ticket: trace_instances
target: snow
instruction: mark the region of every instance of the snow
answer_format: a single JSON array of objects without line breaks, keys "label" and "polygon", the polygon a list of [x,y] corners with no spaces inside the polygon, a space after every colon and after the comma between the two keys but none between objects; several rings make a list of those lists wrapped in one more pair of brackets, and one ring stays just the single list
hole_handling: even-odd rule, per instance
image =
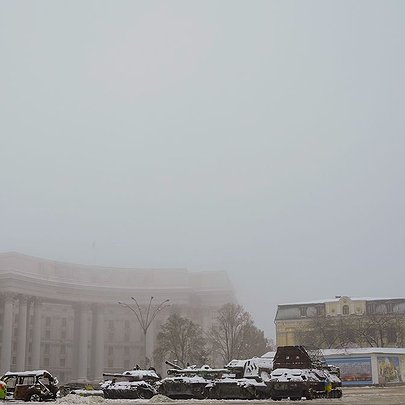
[{"label": "snow", "polygon": [[121,374],[124,376],[128,376],[141,380],[145,379],[145,377],[149,377],[155,379],[160,379],[156,372],[153,370],[130,370],[123,373]]},{"label": "snow", "polygon": [[73,394],[69,394],[65,396],[57,399],[56,402],[58,404],[89,404],[89,405],[93,404],[97,405],[105,402],[105,398],[98,396],[82,396]]},{"label": "snow", "polygon": [[46,370],[33,370],[31,371],[15,372],[9,371],[4,374],[4,376],[14,375],[25,376],[31,376],[33,375],[40,376],[44,374],[51,374]]},{"label": "snow", "polygon": [[88,396],[94,395],[93,396],[99,395],[97,396],[103,396],[103,391],[101,390],[92,390],[80,389],[76,389],[71,391],[75,394],[77,395]]},{"label": "snow", "polygon": [[212,386],[215,384],[235,384],[242,387],[254,386],[259,387],[266,387],[266,383],[256,381],[254,378],[242,378],[238,379],[232,378],[224,378],[222,379],[213,381]]},{"label": "snow", "polygon": [[275,356],[276,352],[275,351],[272,351],[268,352],[261,356],[261,358],[266,359],[270,359],[268,360],[272,362]]},{"label": "snow", "polygon": [[111,390],[118,390],[136,388],[140,386],[149,386],[149,384],[143,381],[120,381],[112,383],[112,381],[108,380],[110,381],[105,381],[102,385],[101,383],[101,388],[107,388]]},{"label": "snow", "polygon": [[296,381],[305,381],[313,379],[325,378],[326,377],[325,373],[321,370],[316,370],[316,372],[311,370],[303,369],[294,369],[280,368],[275,370],[271,374],[271,380],[276,380],[281,382]]},{"label": "snow", "polygon": [[176,382],[195,383],[203,383],[208,381],[208,379],[202,377],[195,375],[197,376],[187,377],[169,377],[162,380],[163,383],[163,381]]},{"label": "snow", "polygon": [[367,348],[357,348],[335,349],[322,349],[322,354],[326,357],[335,356],[358,355],[384,354],[388,354],[405,355],[405,348],[388,348],[386,347],[382,348],[372,347]]},{"label": "snow", "polygon": [[159,403],[174,402],[175,400],[168,397],[164,395],[160,394],[154,396],[147,402],[152,403]]}]

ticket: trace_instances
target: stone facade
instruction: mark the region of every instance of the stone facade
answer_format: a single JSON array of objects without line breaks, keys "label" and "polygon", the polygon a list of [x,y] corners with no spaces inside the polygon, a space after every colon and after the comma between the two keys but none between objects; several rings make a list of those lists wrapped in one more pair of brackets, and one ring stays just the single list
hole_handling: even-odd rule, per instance
[{"label": "stone facade", "polygon": [[[334,319],[354,319],[358,320],[368,318],[374,320],[376,324],[379,318],[383,318],[389,320],[390,317],[403,321],[405,328],[405,298],[353,298],[345,296],[338,296],[333,299],[328,300],[303,302],[299,303],[283,304],[278,305],[275,321],[276,329],[276,342],[278,346],[289,345],[305,344],[305,342],[300,341],[300,337],[313,325],[315,319],[325,319],[329,320]],[[396,347],[401,347],[404,336],[396,336],[390,341],[382,341],[385,345],[390,344]]]},{"label": "stone facade", "polygon": [[146,346],[147,356],[152,360],[155,339],[160,325],[170,314],[175,312],[188,317],[205,328],[211,325],[216,310],[223,304],[237,301],[232,286],[225,272],[190,272],[185,269],[143,269],[88,266],[59,262],[12,253],[0,254],[0,372],[11,370],[46,369],[58,376],[60,381],[91,381],[100,379],[103,371],[118,372],[142,362],[141,358],[144,352],[143,333],[132,311],[118,304],[119,300],[132,305],[131,297],[135,297],[142,306],[148,305],[151,296],[156,304],[168,299],[171,305],[159,312],[148,330]]}]

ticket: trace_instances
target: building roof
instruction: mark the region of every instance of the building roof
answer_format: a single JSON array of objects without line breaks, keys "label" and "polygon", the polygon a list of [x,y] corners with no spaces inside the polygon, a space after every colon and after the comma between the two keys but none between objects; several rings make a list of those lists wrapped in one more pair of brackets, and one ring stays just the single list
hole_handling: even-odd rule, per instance
[{"label": "building roof", "polygon": [[196,300],[202,296],[213,297],[212,305],[216,305],[215,296],[218,302],[232,302],[236,301],[234,290],[226,271],[215,271],[191,272],[184,268],[160,268],[110,267],[76,264],[35,257],[13,252],[8,253],[0,253],[0,284],[4,290],[19,292],[21,288],[29,294],[36,295],[40,294],[39,289],[49,291],[49,294],[57,298],[64,295],[64,291],[81,295],[86,294],[90,297],[99,295],[107,299],[108,294],[114,300],[118,297],[124,299],[128,298],[133,294],[156,295],[160,294],[164,296],[173,292],[189,296]]},{"label": "building roof", "polygon": [[365,348],[357,348],[335,349],[322,349],[321,351],[325,357],[342,356],[355,356],[376,354],[395,355],[405,355],[405,348],[391,348],[385,347],[381,348],[377,347],[369,347]]},{"label": "building roof", "polygon": [[380,297],[359,297],[341,296],[337,296],[337,297],[325,299],[314,300],[299,302],[286,303],[278,304],[278,306],[290,306],[307,305],[311,305],[331,303],[340,301],[343,298],[347,298],[351,300],[352,301],[380,301],[401,300],[405,300],[405,298],[403,297],[388,297],[384,298]]}]

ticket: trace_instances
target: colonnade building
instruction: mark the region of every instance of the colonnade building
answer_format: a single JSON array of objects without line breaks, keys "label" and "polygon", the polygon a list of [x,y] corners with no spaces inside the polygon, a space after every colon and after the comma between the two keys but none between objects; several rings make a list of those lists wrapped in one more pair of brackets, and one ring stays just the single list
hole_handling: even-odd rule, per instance
[{"label": "colonnade building", "polygon": [[190,272],[185,269],[149,269],[119,268],[81,265],[60,262],[13,253],[2,253],[0,259],[0,372],[36,369],[46,369],[57,376],[61,382],[76,381],[93,381],[101,379],[103,371],[118,372],[132,368],[137,364],[141,364],[144,353],[143,332],[133,312],[118,303],[134,304],[130,297],[135,297],[140,305],[147,306],[153,295],[153,305],[169,299],[171,305],[158,313],[147,332],[146,353],[152,364],[154,344],[160,326],[172,312],[188,317],[206,329],[211,325],[220,306],[236,300],[233,288],[225,272]]}]

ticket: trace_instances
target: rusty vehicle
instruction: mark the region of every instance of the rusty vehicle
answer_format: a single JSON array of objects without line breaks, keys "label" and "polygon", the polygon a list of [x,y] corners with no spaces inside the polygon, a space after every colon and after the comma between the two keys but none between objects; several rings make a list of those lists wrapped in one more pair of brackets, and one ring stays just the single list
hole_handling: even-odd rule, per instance
[{"label": "rusty vehicle", "polygon": [[158,393],[156,383],[161,379],[154,369],[145,370],[139,369],[134,369],[126,371],[122,373],[103,373],[103,377],[108,377],[108,379],[102,383],[100,387],[106,399],[149,399]]},{"label": "rusty vehicle", "polygon": [[7,372],[2,376],[0,380],[6,384],[7,390],[6,399],[10,399],[26,401],[36,401],[34,402],[55,400],[59,390],[57,378],[46,370],[32,370],[34,371],[14,372]]},{"label": "rusty vehicle", "polygon": [[268,383],[272,400],[280,400],[289,398],[291,400],[299,400],[304,397],[308,400],[327,397],[336,398],[342,397],[341,381],[337,370],[328,366],[319,351],[315,350],[307,350],[302,346],[282,346],[277,349],[273,364],[274,369],[271,374]]},{"label": "rusty vehicle", "polygon": [[159,393],[173,399],[203,399],[208,398],[209,390],[209,384],[216,380],[220,379],[224,374],[228,373],[228,369],[216,369],[210,368],[207,364],[199,368],[193,366],[182,368],[175,364],[167,361],[166,363],[174,368],[167,370],[168,377],[161,380],[158,384],[158,389]]}]

